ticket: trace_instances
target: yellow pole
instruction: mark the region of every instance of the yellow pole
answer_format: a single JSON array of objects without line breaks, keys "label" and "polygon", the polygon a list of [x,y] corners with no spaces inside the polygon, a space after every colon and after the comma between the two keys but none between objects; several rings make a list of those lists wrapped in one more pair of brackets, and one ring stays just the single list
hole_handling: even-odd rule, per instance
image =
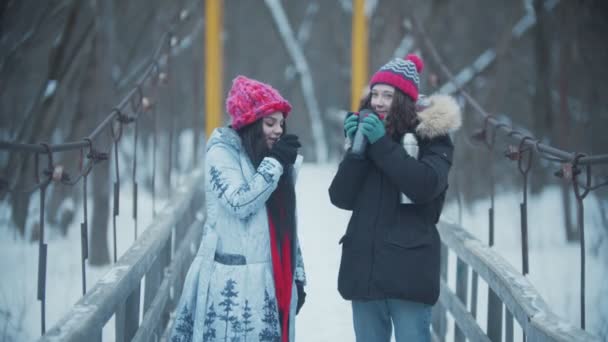
[{"label": "yellow pole", "polygon": [[222,60],[223,54],[221,38],[222,28],[222,0],[205,0],[205,7],[206,18],[205,41],[205,95],[206,137],[209,137],[213,129],[220,126],[223,113],[222,107],[223,99],[222,70],[223,72]]},{"label": "yellow pole", "polygon": [[354,111],[358,110],[359,104],[363,90],[367,83],[368,73],[368,35],[367,18],[365,14],[365,0],[353,0],[352,36],[352,50],[351,61],[352,65],[351,97],[351,110]]}]

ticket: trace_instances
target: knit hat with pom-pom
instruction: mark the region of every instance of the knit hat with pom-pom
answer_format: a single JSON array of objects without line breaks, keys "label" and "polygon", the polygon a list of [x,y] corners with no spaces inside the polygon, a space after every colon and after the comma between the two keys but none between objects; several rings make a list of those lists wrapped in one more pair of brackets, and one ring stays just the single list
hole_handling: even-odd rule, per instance
[{"label": "knit hat with pom-pom", "polygon": [[395,87],[413,99],[413,101],[417,101],[419,94],[419,86],[420,82],[419,73],[423,71],[424,64],[420,57],[414,54],[409,54],[405,59],[399,58],[395,58],[380,68],[372,77],[369,84],[370,89],[376,84],[386,84]]},{"label": "knit hat with pom-pom", "polygon": [[282,112],[286,118],[292,108],[288,101],[283,98],[276,89],[267,84],[242,76],[237,76],[233,81],[226,102],[226,109],[231,117],[231,127],[237,130],[275,112]]}]

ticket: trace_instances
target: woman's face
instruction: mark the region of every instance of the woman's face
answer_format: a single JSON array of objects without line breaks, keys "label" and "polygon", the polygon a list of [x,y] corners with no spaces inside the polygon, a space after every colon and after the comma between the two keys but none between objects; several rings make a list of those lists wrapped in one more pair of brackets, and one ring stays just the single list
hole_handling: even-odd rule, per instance
[{"label": "woman's face", "polygon": [[269,149],[270,149],[275,142],[280,138],[283,133],[284,129],[285,120],[283,114],[280,112],[276,112],[263,118],[263,132],[266,143]]},{"label": "woman's face", "polygon": [[375,84],[371,90],[371,106],[374,111],[382,117],[386,117],[389,113],[392,103],[395,90],[396,89],[392,86],[384,84]]}]

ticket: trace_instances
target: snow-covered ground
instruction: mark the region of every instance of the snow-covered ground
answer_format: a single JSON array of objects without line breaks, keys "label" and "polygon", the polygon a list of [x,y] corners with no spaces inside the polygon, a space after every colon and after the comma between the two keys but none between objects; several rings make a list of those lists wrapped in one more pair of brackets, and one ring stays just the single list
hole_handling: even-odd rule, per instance
[{"label": "snow-covered ground", "polygon": [[[345,230],[349,212],[335,208],[330,204],[327,189],[338,165],[334,164],[321,165],[305,164],[300,174],[297,188],[299,231],[306,265],[308,281],[306,303],[297,319],[297,341],[354,341],[349,302],[343,300],[337,291],[337,275],[340,252],[338,241]],[[565,242],[560,209],[561,205],[559,189],[547,188],[541,195],[530,198],[529,209],[530,273],[528,277],[555,313],[575,325],[579,325],[579,246]],[[2,275],[0,285],[0,341],[31,341],[40,335],[40,304],[36,299],[38,248],[37,243],[16,239],[13,231],[7,228],[8,214],[6,203],[0,203],[0,271]],[[66,240],[54,233],[48,233],[47,308],[46,322],[48,330],[81,296],[80,243],[79,229],[71,227]],[[599,255],[587,251],[587,326],[590,331],[596,332],[607,325],[608,311],[608,275],[606,243],[599,233],[601,225],[598,218],[596,198],[585,199],[588,251],[599,248]],[[494,249],[519,270],[521,264],[519,218],[520,193],[500,193],[496,201],[496,245]],[[470,210],[463,210],[462,224],[483,241],[487,241],[487,216],[488,200],[473,204]],[[123,186],[119,222],[119,254],[125,251],[133,240],[129,186]],[[151,217],[142,215],[151,213],[151,199],[140,193],[139,204],[140,220],[139,225],[140,233],[151,222]],[[91,287],[108,269],[87,267],[87,288]],[[456,222],[457,208],[452,205],[446,207],[444,219]],[[480,281],[479,315],[484,318],[485,289]],[[104,341],[113,341],[111,321],[104,331]],[[75,222],[80,222],[82,216],[79,211]],[[516,331],[515,338],[521,340],[521,333]],[[481,326],[485,329],[485,319],[480,319]],[[110,229],[107,241],[112,241]]]}]

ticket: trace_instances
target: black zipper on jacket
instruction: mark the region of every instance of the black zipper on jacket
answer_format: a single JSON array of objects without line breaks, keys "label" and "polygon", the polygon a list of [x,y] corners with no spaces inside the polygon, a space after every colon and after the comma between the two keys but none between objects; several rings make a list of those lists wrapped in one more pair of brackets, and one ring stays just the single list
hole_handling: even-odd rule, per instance
[{"label": "black zipper on jacket", "polygon": [[381,172],[379,172],[380,179],[379,194],[379,204],[373,224],[372,245],[371,261],[370,266],[370,271],[368,281],[368,289],[367,293],[371,298],[371,288],[373,276],[373,272],[375,259],[375,250],[377,226],[378,219],[380,212],[382,208],[382,194],[383,190],[382,188],[383,178],[384,178]]}]

